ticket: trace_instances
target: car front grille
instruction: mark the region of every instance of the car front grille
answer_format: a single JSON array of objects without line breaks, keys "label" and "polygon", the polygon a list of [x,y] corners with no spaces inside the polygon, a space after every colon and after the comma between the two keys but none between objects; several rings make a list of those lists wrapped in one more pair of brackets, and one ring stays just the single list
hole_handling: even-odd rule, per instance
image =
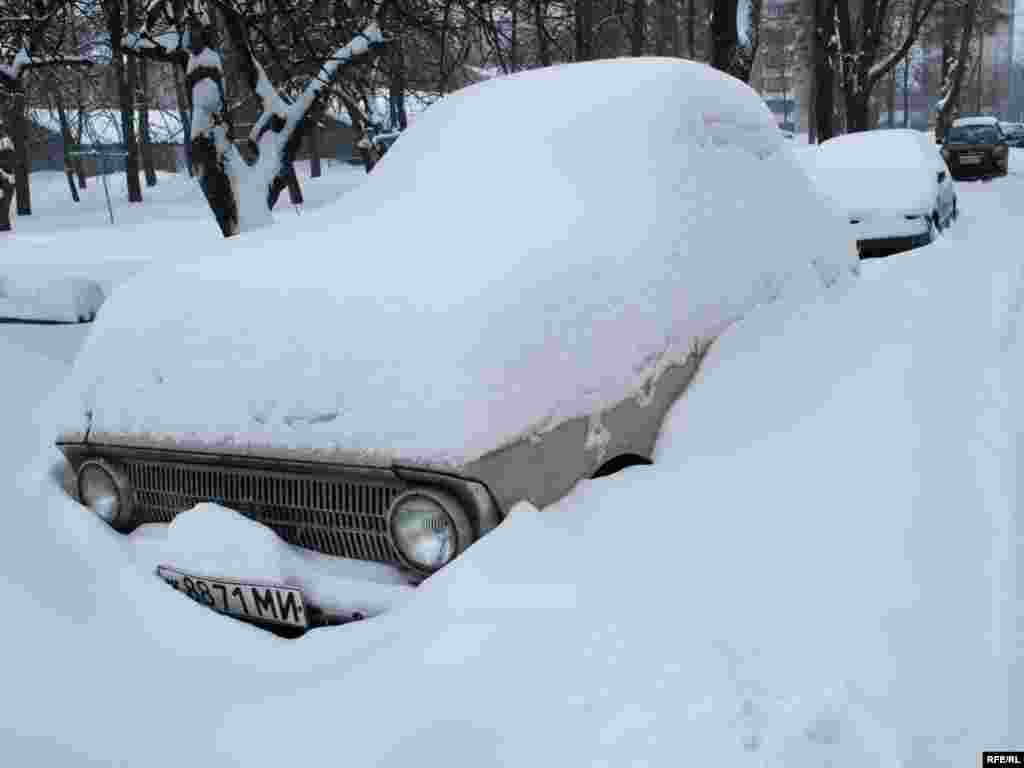
[{"label": "car front grille", "polygon": [[213,501],[270,527],[290,543],[334,555],[394,564],[399,564],[387,533],[386,513],[395,497],[405,489],[403,482],[384,471],[372,476],[318,475],[172,462],[130,460],[123,463],[134,492],[134,516],[140,523],[169,522],[179,513],[205,501]]}]

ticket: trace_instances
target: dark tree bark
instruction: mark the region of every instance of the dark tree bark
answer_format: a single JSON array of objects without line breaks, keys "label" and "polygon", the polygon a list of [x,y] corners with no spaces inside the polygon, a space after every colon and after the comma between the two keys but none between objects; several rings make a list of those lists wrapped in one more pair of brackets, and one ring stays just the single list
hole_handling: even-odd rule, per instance
[{"label": "dark tree bark", "polygon": [[646,0],[633,0],[633,10],[630,40],[630,45],[631,55],[635,57],[643,56],[646,30]]},{"label": "dark tree bark", "polygon": [[[116,81],[120,106],[122,136],[126,154],[126,178],[129,202],[135,203],[142,202],[142,195],[140,179],[139,154],[134,127],[134,112],[135,76],[136,66],[135,57],[130,57],[126,68],[123,41],[125,30],[125,20],[119,0],[105,0],[108,32],[110,33],[112,65]],[[133,0],[129,0],[128,8],[130,20],[134,6]]]},{"label": "dark tree bark", "polygon": [[696,60],[697,56],[696,45],[696,0],[687,0],[687,45],[688,55],[691,60]]},{"label": "dark tree bark", "polygon": [[310,153],[311,173],[311,178],[320,178],[322,174],[319,137],[320,133],[319,118],[312,118],[309,122],[308,145]]},{"label": "dark tree bark", "polygon": [[13,170],[13,149],[5,132],[4,124],[0,123],[0,232],[8,232],[12,230],[10,211],[15,194],[15,188]]},{"label": "dark tree bark", "polygon": [[[140,135],[141,154],[147,188],[156,186],[157,182],[150,132],[149,118],[148,73],[148,63],[146,59],[139,59],[137,63],[138,67],[139,82],[138,97],[139,95]],[[130,57],[131,62],[135,57]]]},{"label": "dark tree bark", "polygon": [[895,111],[896,105],[896,95],[897,91],[896,82],[896,73],[895,69],[890,74],[889,79],[886,105],[887,107],[887,128],[894,128],[896,125]]},{"label": "dark tree bark", "polygon": [[59,88],[54,88],[52,95],[52,100],[57,110],[62,139],[64,169],[73,201],[77,204],[80,200],[74,177],[75,171],[71,154],[71,148],[74,144],[66,111],[63,101],[63,96]]},{"label": "dark tree bark", "polygon": [[193,167],[191,145],[191,123],[188,93],[185,88],[185,63],[181,60],[173,60],[172,65],[175,87],[175,91],[178,108],[179,117],[182,127],[182,140],[185,157],[185,163],[189,176],[193,176]]},{"label": "dark tree bark", "polygon": [[[75,143],[81,147],[81,139],[84,133],[85,119],[85,108],[83,95],[80,90],[79,97],[77,128],[77,139]],[[87,180],[84,163],[80,155],[74,158],[74,165],[78,179],[78,185],[80,189],[87,189]]]},{"label": "dark tree bark", "polygon": [[534,7],[534,25],[536,30],[538,51],[538,60],[541,65],[546,67],[552,65],[552,59],[550,51],[550,40],[546,25],[547,5],[546,0],[535,0]]},{"label": "dark tree bark", "polygon": [[814,0],[814,50],[813,73],[814,131],[816,140],[819,144],[835,136],[835,75],[834,64],[836,52],[832,33],[835,7],[834,0]]},{"label": "dark tree bark", "polygon": [[11,136],[14,146],[14,170],[17,205],[17,215],[22,216],[28,216],[32,214],[29,178],[28,132],[24,83],[20,77],[12,90],[11,106],[9,112],[10,116]]},{"label": "dark tree bark", "polygon": [[593,0],[575,0],[575,27],[576,61],[587,61],[594,59],[593,42],[594,9]]}]

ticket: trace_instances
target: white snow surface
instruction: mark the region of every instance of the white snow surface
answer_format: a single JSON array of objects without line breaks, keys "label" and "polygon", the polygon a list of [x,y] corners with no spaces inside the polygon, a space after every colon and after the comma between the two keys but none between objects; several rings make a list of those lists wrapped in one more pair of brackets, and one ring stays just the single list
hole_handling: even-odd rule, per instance
[{"label": "white snow surface", "polygon": [[[0,326],[0,360],[7,375],[0,404],[0,498],[7,513],[0,543],[0,603],[18,622],[0,641],[6,664],[0,701],[0,755],[11,765],[248,766],[335,762],[391,768],[417,762],[481,766],[725,765],[775,768],[973,766],[984,749],[1024,749],[1024,620],[1019,487],[1024,279],[1018,251],[1024,184],[1018,153],[1007,179],[956,185],[963,214],[932,246],[866,264],[859,281],[756,308],[722,334],[687,394],[672,410],[652,465],[584,484],[543,513],[520,503],[502,525],[386,615],[288,642],[216,615],[161,584],[152,571],[172,546],[183,558],[245,539],[268,570],[289,557],[257,532],[237,530],[245,521],[202,507],[173,530],[150,527],[127,538],[114,533],[64,495],[53,472],[57,455],[51,444],[62,394],[33,407],[67,375],[65,336],[84,327]],[[161,222],[135,221],[125,234],[160,244]],[[75,251],[82,239],[75,230],[51,233],[53,250]],[[207,212],[177,226],[210,233]]]},{"label": "white snow surface", "polygon": [[860,217],[880,213],[916,214],[934,209],[936,193],[934,171],[936,147],[923,132],[907,129],[879,129],[840,136],[822,143],[813,155],[815,161],[808,169],[824,192],[849,214]]},{"label": "white snow surface", "polygon": [[[337,205],[304,218],[304,232],[267,230],[208,246],[198,258],[144,271],[109,300],[74,370],[74,395],[62,426],[82,431],[89,412],[94,438],[172,440],[178,445],[235,452],[277,448],[376,463],[400,461],[459,465],[522,435],[539,423],[552,424],[617,402],[637,390],[653,361],[685,356],[695,339],[710,339],[756,306],[781,294],[834,280],[856,268],[843,224],[808,184],[761,101],[748,87],[703,65],[668,59],[638,59],[571,65],[485,81],[449,96],[422,116],[377,166],[369,181]],[[631,149],[613,161],[596,162],[604,150],[628,137]],[[126,357],[136,363],[128,370],[111,364]]]}]

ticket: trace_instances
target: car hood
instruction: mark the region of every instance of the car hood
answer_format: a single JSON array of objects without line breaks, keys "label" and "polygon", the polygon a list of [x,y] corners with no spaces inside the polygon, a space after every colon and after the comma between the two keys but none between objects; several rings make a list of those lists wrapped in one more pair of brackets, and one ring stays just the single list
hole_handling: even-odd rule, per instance
[{"label": "car hood", "polygon": [[843,233],[801,174],[761,101],[747,86],[700,65],[665,58],[568,65],[485,82],[447,97],[425,113],[384,158],[362,187],[314,214],[225,241],[213,239],[203,256],[151,267],[114,291],[75,365],[63,428],[102,443],[161,445],[223,453],[282,453],[316,459],[457,467],[503,445],[629,397],[672,361],[684,359],[696,339],[707,340],[794,279],[829,280],[856,266]]},{"label": "car hood", "polygon": [[851,218],[870,218],[900,216],[907,214],[930,213],[936,205],[936,186],[927,169],[834,168],[818,167],[812,170],[822,190]]}]

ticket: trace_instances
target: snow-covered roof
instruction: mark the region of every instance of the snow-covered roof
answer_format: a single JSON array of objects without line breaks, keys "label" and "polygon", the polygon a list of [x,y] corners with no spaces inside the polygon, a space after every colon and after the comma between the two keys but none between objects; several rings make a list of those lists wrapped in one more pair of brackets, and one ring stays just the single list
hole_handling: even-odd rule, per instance
[{"label": "snow-covered roof", "polygon": [[908,129],[880,129],[843,135],[822,143],[810,159],[809,170],[821,189],[845,211],[862,215],[867,212],[894,211],[902,213],[928,211],[933,207],[935,194],[935,172],[939,159],[938,149],[925,133]]},{"label": "snow-covered roof", "polygon": [[956,119],[951,126],[953,127],[974,126],[979,125],[994,126],[998,127],[999,123],[998,118],[991,116],[967,116]]},{"label": "snow-covered roof", "polygon": [[[384,157],[367,183],[332,206],[306,216],[304,232],[274,227],[222,242],[212,236],[206,252],[172,267],[152,267],[114,292],[75,369],[76,408],[65,427],[81,432],[89,412],[94,440],[149,439],[223,452],[292,451],[313,458],[458,466],[523,435],[618,402],[641,391],[656,365],[688,356],[695,339],[706,340],[791,284],[834,279],[856,263],[841,219],[827,208],[798,166],[762,101],[747,85],[701,64],[672,59],[641,58],[568,65],[487,80],[452,94],[420,117]],[[630,138],[630,152],[609,163],[605,148],[619,145]]]},{"label": "snow-covered roof", "polygon": [[[121,129],[121,114],[119,109],[98,109],[85,111],[85,131],[80,143],[84,145],[100,144],[104,145],[123,144]],[[165,110],[151,109],[149,113],[149,121],[151,141],[155,143],[181,143],[182,139],[181,121],[177,113]],[[54,111],[43,109],[30,109],[32,122],[47,130],[59,134],[61,130],[58,114]],[[68,109],[67,114],[68,120],[73,132],[77,132],[78,124],[78,110]]]}]

